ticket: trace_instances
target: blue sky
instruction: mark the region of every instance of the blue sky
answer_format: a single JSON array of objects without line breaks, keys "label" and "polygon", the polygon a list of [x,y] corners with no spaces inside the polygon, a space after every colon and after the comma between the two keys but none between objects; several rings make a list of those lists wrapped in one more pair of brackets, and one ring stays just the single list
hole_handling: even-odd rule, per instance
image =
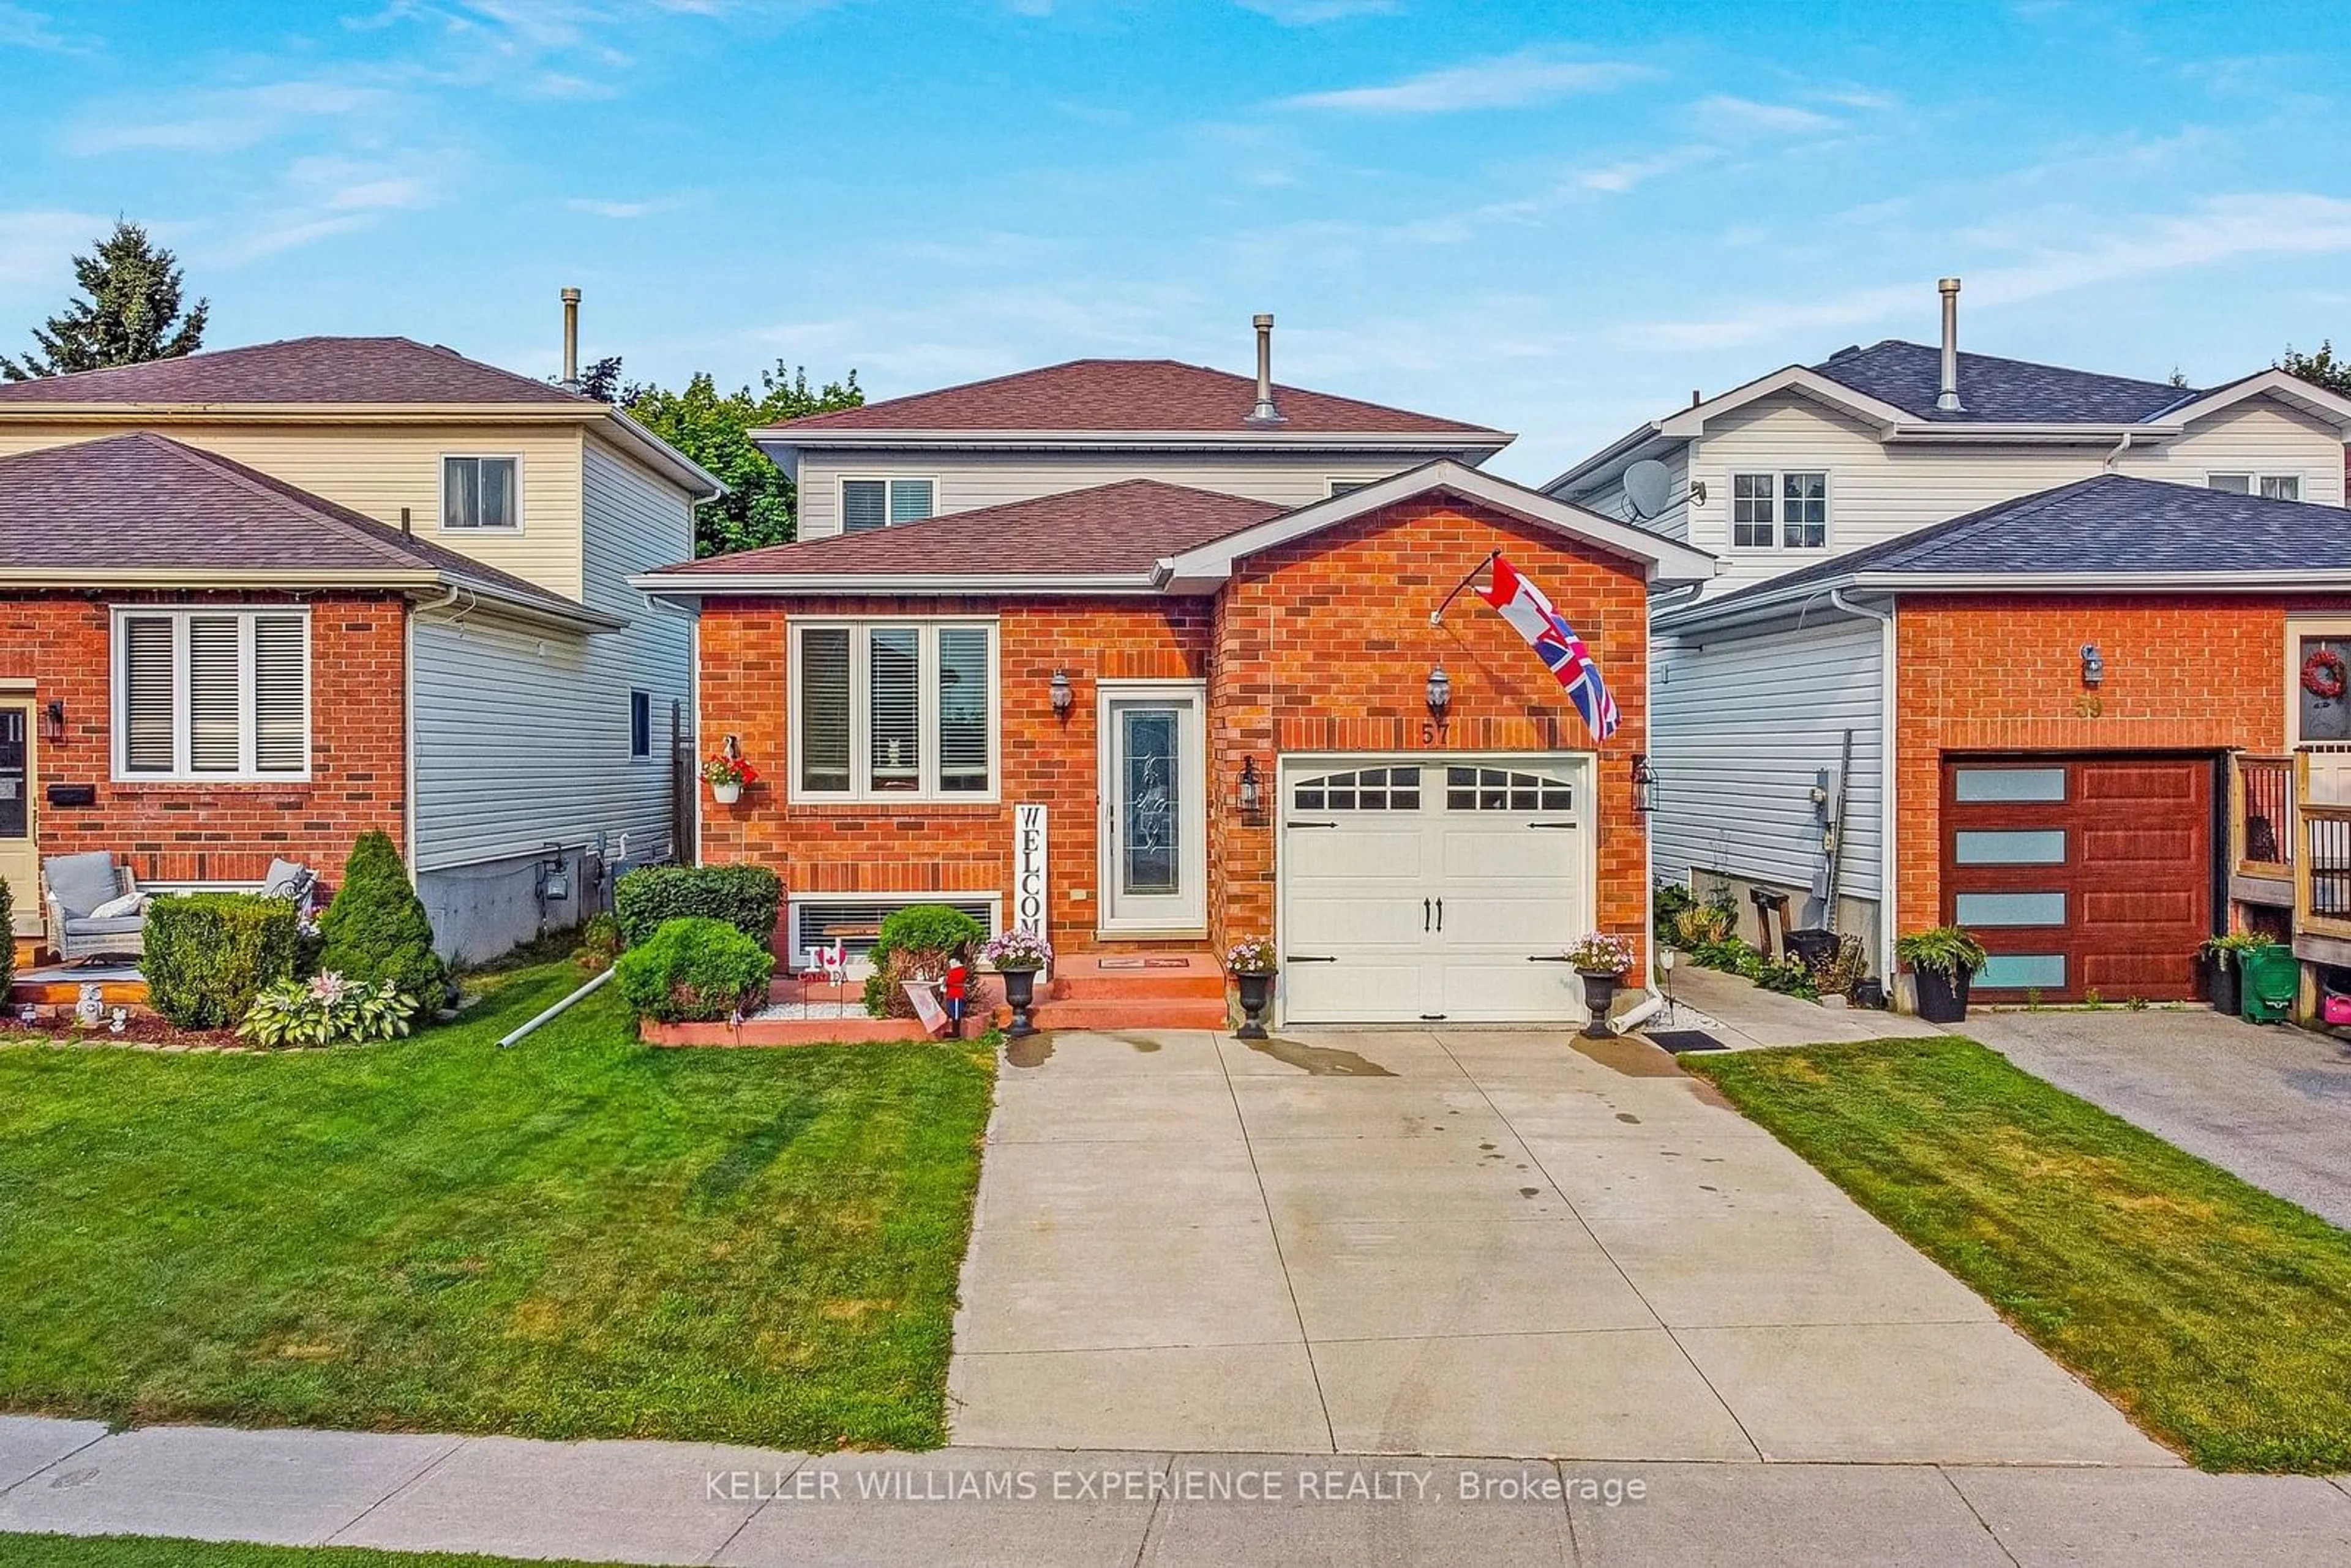
[{"label": "blue sky", "polygon": [[0,1],[0,352],[68,292],[68,258],[120,211],[154,227],[214,304],[214,346],[316,332],[403,332],[538,374],[556,368],[560,285],[585,288],[585,349],[666,381],[705,367],[733,383],[781,356],[825,377],[856,367],[877,397],[1086,354],[1169,356],[1248,369],[1249,313],[1275,310],[1281,378],[1520,431],[1497,469],[1537,480],[1642,419],[1787,363],[1887,336],[1932,339],[1938,275],[1964,276],[1962,339],[1970,348],[2132,374],[2218,382],[2351,328],[2350,6],[2314,5],[1438,5],[1412,0],[1018,0],[935,5],[773,0]]}]

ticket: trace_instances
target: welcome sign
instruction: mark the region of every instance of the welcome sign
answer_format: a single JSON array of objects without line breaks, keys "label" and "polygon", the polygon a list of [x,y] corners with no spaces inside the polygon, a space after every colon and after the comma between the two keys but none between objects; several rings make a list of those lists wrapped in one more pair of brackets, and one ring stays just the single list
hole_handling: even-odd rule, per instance
[{"label": "welcome sign", "polygon": [[1011,918],[1012,928],[1029,931],[1049,942],[1050,888],[1048,851],[1047,808],[1043,803],[1021,803],[1015,806],[1015,846]]}]

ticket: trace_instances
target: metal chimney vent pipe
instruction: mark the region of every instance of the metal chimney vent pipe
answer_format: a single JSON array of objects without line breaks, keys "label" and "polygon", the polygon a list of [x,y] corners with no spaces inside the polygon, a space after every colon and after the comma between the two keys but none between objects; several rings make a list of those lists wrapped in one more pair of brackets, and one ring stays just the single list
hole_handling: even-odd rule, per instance
[{"label": "metal chimney vent pipe", "polygon": [[580,384],[579,361],[579,308],[581,298],[581,290],[575,287],[566,287],[560,292],[563,308],[563,369],[562,384],[567,390],[578,392]]},{"label": "metal chimney vent pipe", "polygon": [[1941,303],[1942,328],[1939,389],[1936,405],[1938,412],[1965,412],[1959,390],[1958,298],[1962,285],[1958,277],[1943,277],[1938,283]]},{"label": "metal chimney vent pipe", "polygon": [[1283,420],[1274,400],[1271,374],[1271,335],[1275,318],[1270,313],[1259,313],[1253,319],[1257,340],[1257,374],[1255,404],[1249,418],[1255,423],[1278,423]]}]

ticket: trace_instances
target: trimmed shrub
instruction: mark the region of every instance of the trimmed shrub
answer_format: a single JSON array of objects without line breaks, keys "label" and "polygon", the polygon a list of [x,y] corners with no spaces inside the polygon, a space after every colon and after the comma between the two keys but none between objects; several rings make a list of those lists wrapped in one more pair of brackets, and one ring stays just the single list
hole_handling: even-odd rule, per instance
[{"label": "trimmed shrub", "polygon": [[391,980],[399,992],[427,1007],[438,1007],[445,988],[446,971],[435,951],[430,921],[411,883],[397,849],[386,834],[373,831],[358,838],[345,864],[340,886],[319,925],[321,945],[314,961],[318,971],[338,973],[349,983],[374,988]]},{"label": "trimmed shrub", "polygon": [[776,873],[767,867],[747,864],[644,867],[624,873],[614,885],[614,904],[623,942],[632,947],[647,940],[666,921],[692,917],[714,919],[729,924],[765,949],[772,941],[782,901],[782,885]]},{"label": "trimmed shrub", "polygon": [[946,904],[916,904],[899,908],[883,918],[868,957],[872,968],[864,987],[864,1001],[870,1015],[912,1017],[914,1010],[904,989],[903,981],[916,975],[943,973],[950,957],[979,943],[986,936],[979,924],[969,916]]},{"label": "trimmed shrub", "polygon": [[236,893],[202,893],[157,897],[146,915],[142,968],[153,1009],[176,1027],[188,1030],[220,1030],[240,1023],[262,991],[293,977],[298,959],[298,917],[292,901]]},{"label": "trimmed shrub", "polygon": [[692,916],[663,922],[645,940],[623,952],[615,963],[616,983],[633,1012],[662,1022],[712,1021],[756,1009],[764,1003],[775,960],[767,948],[727,922]]}]

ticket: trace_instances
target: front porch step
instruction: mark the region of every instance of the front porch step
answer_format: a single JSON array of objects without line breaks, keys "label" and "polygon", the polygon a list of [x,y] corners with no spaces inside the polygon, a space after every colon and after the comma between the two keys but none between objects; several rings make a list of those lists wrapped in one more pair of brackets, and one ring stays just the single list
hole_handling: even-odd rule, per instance
[{"label": "front porch step", "polygon": [[[1230,1019],[1222,996],[1049,1000],[1040,1002],[1031,1010],[1031,1021],[1040,1030],[1093,1030],[1098,1031],[1155,1028],[1224,1030]],[[1008,1009],[997,1009],[998,1023],[1009,1022]]]},{"label": "front porch step", "polygon": [[1077,955],[1057,959],[1047,999],[1053,1001],[1213,998],[1221,1003],[1227,989],[1226,975],[1214,955],[1204,950],[1178,949],[1148,955]]},{"label": "front porch step", "polygon": [[118,1006],[143,1009],[149,1003],[149,988],[143,978],[78,978],[52,972],[16,976],[8,988],[7,1003],[11,1009],[30,1005],[51,1009],[71,1009],[78,1004],[84,984],[97,983],[102,1001],[109,1007]]}]

